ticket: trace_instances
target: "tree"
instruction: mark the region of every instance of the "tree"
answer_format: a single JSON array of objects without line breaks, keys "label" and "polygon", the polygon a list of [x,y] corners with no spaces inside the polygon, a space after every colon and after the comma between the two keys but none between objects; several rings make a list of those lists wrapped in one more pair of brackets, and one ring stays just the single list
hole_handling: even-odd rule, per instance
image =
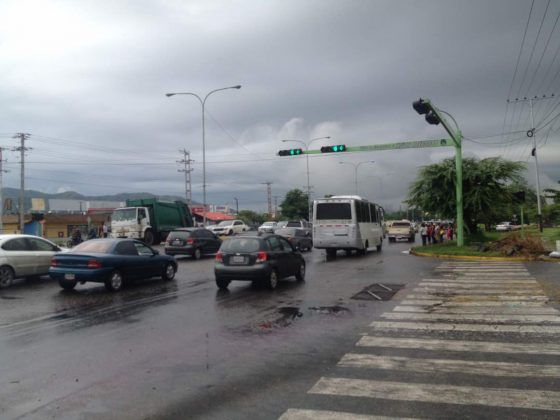
[{"label": "tree", "polygon": [[[514,199],[513,192],[527,189],[521,174],[525,163],[509,161],[497,157],[479,160],[472,158],[463,159],[463,208],[465,227],[471,232],[475,232],[479,223],[490,224],[498,222],[502,219],[507,220],[507,216],[513,214]],[[414,205],[438,217],[446,219],[456,219],[456,184],[455,158],[448,158],[440,163],[426,166],[421,168],[417,180],[411,184],[407,201],[408,205]]]},{"label": "tree", "polygon": [[289,191],[286,195],[284,200],[281,204],[282,213],[282,217],[286,219],[294,219],[296,220],[303,219],[307,220],[309,215],[308,204],[308,197],[306,193],[299,189],[295,189]]},{"label": "tree", "polygon": [[250,210],[241,210],[240,212],[239,210],[238,218],[243,221],[248,225],[259,225],[259,226],[266,221],[267,221],[268,215],[266,214],[260,214]]}]

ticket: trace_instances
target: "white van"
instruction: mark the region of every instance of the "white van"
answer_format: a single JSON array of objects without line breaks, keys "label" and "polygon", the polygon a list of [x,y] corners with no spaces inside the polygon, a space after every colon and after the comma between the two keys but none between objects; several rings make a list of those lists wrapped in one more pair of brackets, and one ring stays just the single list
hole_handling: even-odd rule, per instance
[{"label": "white van", "polygon": [[314,248],[325,249],[328,257],[334,257],[339,249],[347,251],[356,250],[364,255],[370,247],[376,246],[377,251],[381,251],[383,238],[383,208],[359,196],[349,195],[351,196],[333,196],[329,198],[320,199],[313,201],[313,238]]}]

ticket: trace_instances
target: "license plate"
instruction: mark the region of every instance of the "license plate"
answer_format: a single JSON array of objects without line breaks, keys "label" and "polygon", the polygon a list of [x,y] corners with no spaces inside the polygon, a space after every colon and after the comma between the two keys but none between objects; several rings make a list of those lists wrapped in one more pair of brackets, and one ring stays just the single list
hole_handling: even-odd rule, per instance
[{"label": "license plate", "polygon": [[231,259],[231,263],[234,264],[244,264],[245,262],[245,257],[243,256],[232,256]]},{"label": "license plate", "polygon": [[75,274],[71,273],[66,273],[64,276],[65,280],[75,280]]},{"label": "license plate", "polygon": [[174,240],[173,244],[176,245],[181,245],[182,243],[183,242],[179,239],[175,239],[177,240]]}]

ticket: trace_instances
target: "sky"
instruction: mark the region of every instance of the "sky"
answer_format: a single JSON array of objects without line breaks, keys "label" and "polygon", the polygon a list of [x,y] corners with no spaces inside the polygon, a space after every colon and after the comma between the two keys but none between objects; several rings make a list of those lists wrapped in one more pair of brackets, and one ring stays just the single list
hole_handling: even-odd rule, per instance
[{"label": "sky", "polygon": [[[560,186],[560,2],[556,0],[408,0],[199,0],[64,0],[1,0],[0,5],[0,145],[3,149],[3,187],[20,187],[19,133],[30,133],[25,143],[25,188],[51,193],[73,191],[88,195],[108,195],[124,192],[148,192],[158,195],[186,195],[181,150],[190,151],[193,200],[202,202],[203,167],[202,104],[193,94],[167,97],[166,93],[193,93],[204,99],[212,90],[239,85],[243,87],[214,92],[205,101],[205,160],[208,203],[234,206],[237,197],[240,209],[267,211],[267,182],[271,182],[273,201],[280,203],[289,189],[307,189],[307,162],[313,198],[331,194],[354,194],[356,174],[359,194],[391,210],[406,207],[403,202],[421,167],[455,155],[454,147],[279,157],[277,151],[295,146],[315,150],[325,145],[344,144],[348,147],[449,137],[441,126],[428,125],[410,104],[422,96],[453,116],[464,136],[463,157],[495,157],[526,162],[526,182],[535,187],[535,160],[530,151],[536,142],[541,189]],[[534,138],[525,134],[534,126]]]}]

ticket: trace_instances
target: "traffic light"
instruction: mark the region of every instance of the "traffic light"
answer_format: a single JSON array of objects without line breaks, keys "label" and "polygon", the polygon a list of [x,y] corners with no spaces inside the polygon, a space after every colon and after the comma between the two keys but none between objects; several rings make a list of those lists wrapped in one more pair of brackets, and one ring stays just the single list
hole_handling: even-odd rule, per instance
[{"label": "traffic light", "polygon": [[292,156],[301,155],[303,152],[301,148],[296,148],[298,149],[294,149],[280,150],[278,153],[279,156]]},{"label": "traffic light", "polygon": [[344,152],[347,150],[345,145],[334,145],[332,146],[325,146],[321,147],[321,153],[343,152]]},{"label": "traffic light", "polygon": [[437,125],[441,122],[438,116],[434,110],[430,102],[425,101],[421,98],[420,98],[412,104],[415,111],[421,115],[425,115],[425,119],[429,124],[433,125]]}]

